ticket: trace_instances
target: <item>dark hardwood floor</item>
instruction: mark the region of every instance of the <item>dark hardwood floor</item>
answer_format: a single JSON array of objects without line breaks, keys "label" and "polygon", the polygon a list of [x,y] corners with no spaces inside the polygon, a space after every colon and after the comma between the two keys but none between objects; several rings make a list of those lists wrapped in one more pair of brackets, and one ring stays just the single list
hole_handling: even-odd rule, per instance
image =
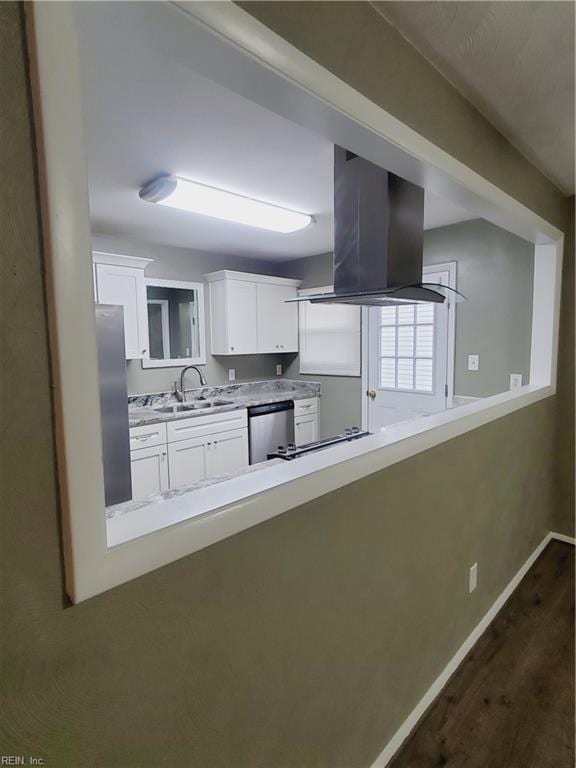
[{"label": "dark hardwood floor", "polygon": [[553,540],[541,555],[497,617],[460,667],[392,762],[389,768],[430,768],[440,766],[451,768],[575,768],[574,744],[574,546]]}]

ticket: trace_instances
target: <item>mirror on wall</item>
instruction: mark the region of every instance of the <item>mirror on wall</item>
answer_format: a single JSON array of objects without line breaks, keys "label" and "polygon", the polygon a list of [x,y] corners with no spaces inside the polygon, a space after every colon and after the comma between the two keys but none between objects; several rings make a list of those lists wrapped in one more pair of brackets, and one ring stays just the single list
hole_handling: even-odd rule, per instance
[{"label": "mirror on wall", "polygon": [[146,279],[147,314],[149,341],[149,357],[142,360],[142,366],[146,368],[180,366],[191,364],[205,364],[205,332],[203,287],[201,283],[155,279]]}]

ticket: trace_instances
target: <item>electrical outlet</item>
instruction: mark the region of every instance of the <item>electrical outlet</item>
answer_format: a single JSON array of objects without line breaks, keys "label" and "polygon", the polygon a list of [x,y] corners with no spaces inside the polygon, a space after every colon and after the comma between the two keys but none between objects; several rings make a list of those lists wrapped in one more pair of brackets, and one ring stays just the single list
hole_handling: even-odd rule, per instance
[{"label": "electrical outlet", "polygon": [[276,367],[276,374],[277,376],[281,376],[282,374],[282,366],[281,364],[277,364]]},{"label": "electrical outlet", "polygon": [[468,355],[468,371],[479,371],[479,355],[475,354],[471,354],[473,355]]},{"label": "electrical outlet", "polygon": [[474,563],[470,568],[469,573],[469,593],[471,593],[475,590],[477,586],[478,574],[478,563]]},{"label": "electrical outlet", "polygon": [[230,382],[234,382],[236,379],[236,374],[235,369],[229,369],[228,372],[228,377]]},{"label": "electrical outlet", "polygon": [[522,387],[522,374],[516,374],[512,373],[511,375],[510,373],[510,389],[514,389],[517,388]]}]

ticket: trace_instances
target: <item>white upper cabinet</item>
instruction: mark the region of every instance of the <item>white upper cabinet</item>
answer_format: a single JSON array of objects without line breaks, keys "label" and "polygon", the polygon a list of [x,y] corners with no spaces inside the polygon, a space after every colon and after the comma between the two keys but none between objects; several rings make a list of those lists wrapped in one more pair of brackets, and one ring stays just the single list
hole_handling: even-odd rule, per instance
[{"label": "white upper cabinet", "polygon": [[256,283],[234,279],[223,279],[209,283],[211,330],[211,354],[226,355],[235,355],[250,354],[256,351],[257,339]]},{"label": "white upper cabinet", "polygon": [[93,253],[95,268],[95,287],[97,303],[124,306],[124,320],[126,359],[139,359],[149,357],[147,303],[144,270],[151,260],[103,253]]},{"label": "white upper cabinet", "polygon": [[257,315],[258,351],[262,353],[293,352],[298,351],[298,304],[285,302],[297,296],[297,290],[296,286],[290,286],[267,283],[260,283],[256,284],[257,292]]},{"label": "white upper cabinet", "polygon": [[286,299],[295,298],[300,281],[282,278],[223,270],[205,275],[209,287],[211,338],[211,353],[215,355],[233,355],[293,352],[298,351],[298,313],[297,304],[286,304]]}]

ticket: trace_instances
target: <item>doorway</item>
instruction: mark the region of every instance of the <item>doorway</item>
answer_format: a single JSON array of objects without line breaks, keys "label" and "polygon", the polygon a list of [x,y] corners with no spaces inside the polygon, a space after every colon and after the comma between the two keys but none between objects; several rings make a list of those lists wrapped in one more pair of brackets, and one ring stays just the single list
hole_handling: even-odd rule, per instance
[{"label": "doorway", "polygon": [[[367,427],[370,432],[377,432],[388,425],[425,416],[451,407],[453,394],[455,333],[455,307],[448,302],[440,304],[428,303],[382,307],[371,307],[367,312],[367,353],[362,361],[367,401]],[[456,288],[456,261],[444,264],[432,265],[423,267],[423,281]]]}]

